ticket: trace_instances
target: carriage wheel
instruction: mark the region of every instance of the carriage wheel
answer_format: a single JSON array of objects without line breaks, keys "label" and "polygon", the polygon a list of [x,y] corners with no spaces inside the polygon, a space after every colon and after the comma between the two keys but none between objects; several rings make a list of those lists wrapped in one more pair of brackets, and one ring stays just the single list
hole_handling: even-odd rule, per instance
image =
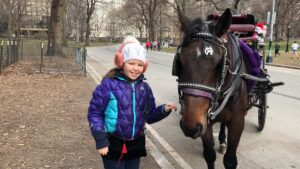
[{"label": "carriage wheel", "polygon": [[267,110],[267,96],[268,95],[264,94],[258,99],[258,106],[259,104],[258,113],[258,130],[261,131],[262,131],[265,125],[266,116]]}]

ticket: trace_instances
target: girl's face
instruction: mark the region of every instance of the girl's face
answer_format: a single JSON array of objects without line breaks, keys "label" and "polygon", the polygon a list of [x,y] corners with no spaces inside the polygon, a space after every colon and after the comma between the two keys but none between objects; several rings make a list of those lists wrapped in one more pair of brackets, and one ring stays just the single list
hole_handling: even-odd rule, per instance
[{"label": "girl's face", "polygon": [[124,67],[123,67],[125,75],[130,79],[132,80],[136,80],[143,72],[144,67],[144,63],[141,61],[136,59],[133,59],[129,60],[124,63]]}]

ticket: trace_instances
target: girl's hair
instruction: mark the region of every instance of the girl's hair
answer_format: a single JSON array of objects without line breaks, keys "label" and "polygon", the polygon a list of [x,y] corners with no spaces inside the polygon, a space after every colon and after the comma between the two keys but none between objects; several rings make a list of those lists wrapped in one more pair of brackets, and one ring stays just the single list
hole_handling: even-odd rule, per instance
[{"label": "girl's hair", "polygon": [[121,69],[119,68],[114,68],[110,70],[109,70],[106,75],[102,78],[102,80],[106,78],[111,78],[115,76],[115,75],[120,73],[121,71]]}]

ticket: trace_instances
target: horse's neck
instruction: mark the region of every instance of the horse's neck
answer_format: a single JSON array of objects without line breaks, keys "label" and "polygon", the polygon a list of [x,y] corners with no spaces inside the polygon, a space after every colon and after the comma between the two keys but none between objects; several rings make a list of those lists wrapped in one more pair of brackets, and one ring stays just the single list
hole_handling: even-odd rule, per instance
[{"label": "horse's neck", "polygon": [[226,42],[227,52],[227,59],[228,59],[230,63],[230,67],[231,69],[235,69],[235,67],[238,61],[241,54],[239,49],[239,45],[237,40],[236,37],[233,37],[235,36],[229,33],[228,33],[226,34],[225,34],[227,38],[227,44]]}]

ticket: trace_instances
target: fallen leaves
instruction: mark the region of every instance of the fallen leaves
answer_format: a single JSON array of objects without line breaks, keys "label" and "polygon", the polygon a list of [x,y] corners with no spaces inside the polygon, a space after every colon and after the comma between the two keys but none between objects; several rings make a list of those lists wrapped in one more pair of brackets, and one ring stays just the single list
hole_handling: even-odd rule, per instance
[{"label": "fallen leaves", "polygon": [[[90,141],[91,137],[86,118],[86,113],[91,94],[95,84],[86,77],[73,75],[49,74],[39,74],[31,73],[29,74],[24,71],[24,63],[20,63],[7,68],[4,73],[0,75],[0,166],[6,169],[11,168],[80,168],[81,165],[85,168],[99,168],[98,164],[87,159],[97,159],[98,157],[95,151],[94,143]],[[84,139],[86,144],[81,144]]]}]

